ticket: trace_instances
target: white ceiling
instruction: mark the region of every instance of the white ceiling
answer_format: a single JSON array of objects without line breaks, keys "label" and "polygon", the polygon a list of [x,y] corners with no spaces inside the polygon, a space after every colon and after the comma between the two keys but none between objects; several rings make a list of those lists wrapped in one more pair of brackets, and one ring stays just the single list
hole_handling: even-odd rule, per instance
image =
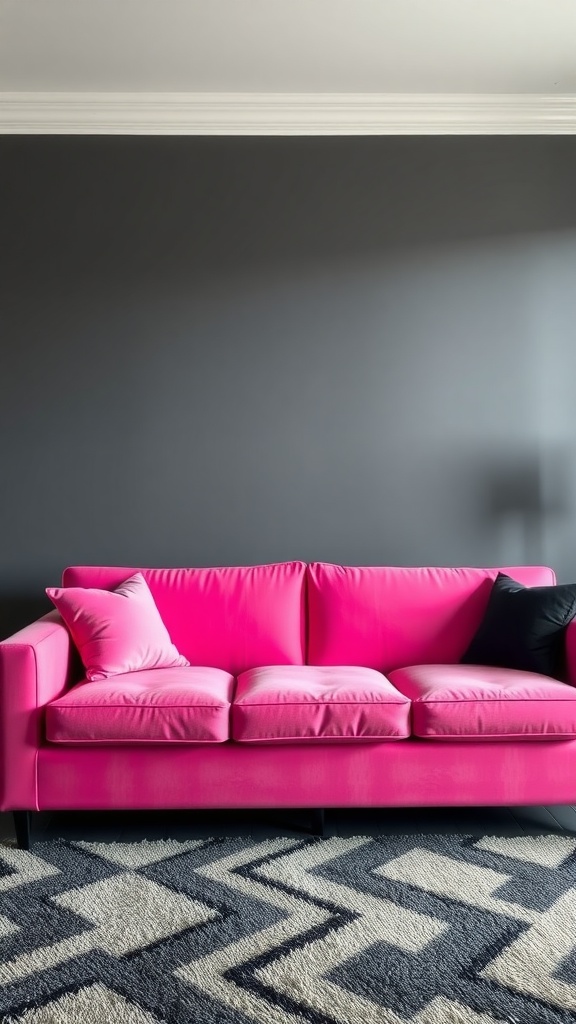
[{"label": "white ceiling", "polygon": [[420,93],[533,93],[555,95],[576,94],[576,0],[0,0],[0,92],[93,92]]}]

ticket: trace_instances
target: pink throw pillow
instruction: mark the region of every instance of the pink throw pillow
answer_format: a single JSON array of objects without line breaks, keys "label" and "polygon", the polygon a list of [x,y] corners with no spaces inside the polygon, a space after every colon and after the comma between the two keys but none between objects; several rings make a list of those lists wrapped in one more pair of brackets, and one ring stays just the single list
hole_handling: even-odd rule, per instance
[{"label": "pink throw pillow", "polygon": [[87,679],[91,681],[101,680],[114,675],[157,668],[186,667],[190,664],[178,651],[172,642],[143,575],[137,572],[113,591],[85,588],[47,588],[46,592],[61,615],[69,630],[85,666]]}]

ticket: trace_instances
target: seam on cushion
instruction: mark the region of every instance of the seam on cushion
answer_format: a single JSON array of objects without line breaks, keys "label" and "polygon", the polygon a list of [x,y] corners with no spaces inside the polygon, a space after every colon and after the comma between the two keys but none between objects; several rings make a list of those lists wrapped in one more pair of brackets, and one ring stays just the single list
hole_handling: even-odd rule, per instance
[{"label": "seam on cushion", "polygon": [[176,709],[184,709],[188,710],[201,709],[209,709],[224,710],[231,707],[231,704],[213,705],[214,704],[198,705],[166,705],[162,704],[154,705],[115,705],[106,703],[97,705],[97,704],[80,705],[76,704],[57,704],[53,703],[45,706],[47,708],[64,709],[68,711],[75,710],[127,709],[132,710],[136,708],[146,711],[157,711],[163,709],[169,710]]},{"label": "seam on cushion", "polygon": [[443,700],[439,698],[417,698],[411,702],[419,705],[430,704],[452,704],[475,703],[495,703],[499,701],[505,703],[551,703],[558,704],[563,703],[576,704],[576,697],[571,699],[558,697],[558,698],[553,697],[533,698],[528,697],[520,698],[508,698],[499,696],[492,698],[475,698],[448,700]]},{"label": "seam on cushion", "polygon": [[301,735],[295,736],[260,737],[241,739],[235,737],[231,738],[233,743],[279,743],[291,742],[298,743],[317,742],[321,743],[330,740],[341,742],[346,741],[351,743],[364,741],[395,740],[399,741],[411,738],[410,734],[400,736],[396,735],[380,734],[364,734],[361,736],[346,736],[340,735],[318,736],[306,737]]},{"label": "seam on cushion", "polygon": [[230,742],[230,738],[223,740],[195,740],[191,739],[183,740],[163,740],[159,739],[139,740],[117,737],[106,739],[82,739],[48,740],[47,742],[51,744],[59,744],[72,746],[83,745],[106,745],[115,746],[119,744],[136,745],[167,745],[169,746],[177,744],[188,745],[209,745],[220,744]]},{"label": "seam on cushion", "polygon": [[456,740],[478,740],[499,738],[503,739],[530,738],[539,739],[544,738],[552,740],[572,740],[576,739],[576,732],[572,733],[560,733],[556,734],[552,733],[485,733],[463,734],[441,733],[431,733],[423,736],[415,734],[411,737],[417,739],[440,738],[452,738]]},{"label": "seam on cushion", "polygon": [[329,706],[340,706],[373,707],[379,705],[399,707],[403,707],[411,703],[411,699],[406,697],[405,700],[399,701],[386,700],[364,701],[290,701],[259,703],[242,703],[242,699],[233,702],[232,706],[242,708],[273,707],[277,708],[294,706],[298,707]]}]

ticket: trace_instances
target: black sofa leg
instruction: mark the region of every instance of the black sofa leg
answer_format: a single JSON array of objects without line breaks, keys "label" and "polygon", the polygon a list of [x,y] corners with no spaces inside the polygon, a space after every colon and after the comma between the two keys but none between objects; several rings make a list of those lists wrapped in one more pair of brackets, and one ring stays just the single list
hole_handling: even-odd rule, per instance
[{"label": "black sofa leg", "polygon": [[17,847],[23,850],[29,850],[31,846],[31,823],[32,817],[30,811],[14,811],[13,814],[16,837]]},{"label": "black sofa leg", "polygon": [[325,813],[323,808],[319,808],[311,810],[311,833],[320,837],[324,837],[325,821]]}]

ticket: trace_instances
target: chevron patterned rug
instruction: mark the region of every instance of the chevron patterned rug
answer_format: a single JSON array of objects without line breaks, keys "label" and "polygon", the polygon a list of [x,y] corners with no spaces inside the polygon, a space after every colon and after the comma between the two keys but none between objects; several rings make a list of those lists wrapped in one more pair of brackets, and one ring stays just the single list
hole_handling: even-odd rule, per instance
[{"label": "chevron patterned rug", "polygon": [[31,853],[0,845],[0,1020],[22,1024],[312,1024],[549,1024],[573,1024],[576,1020],[576,838],[556,835],[516,838],[433,836],[329,838],[211,839],[124,844],[57,841],[37,844]]}]

